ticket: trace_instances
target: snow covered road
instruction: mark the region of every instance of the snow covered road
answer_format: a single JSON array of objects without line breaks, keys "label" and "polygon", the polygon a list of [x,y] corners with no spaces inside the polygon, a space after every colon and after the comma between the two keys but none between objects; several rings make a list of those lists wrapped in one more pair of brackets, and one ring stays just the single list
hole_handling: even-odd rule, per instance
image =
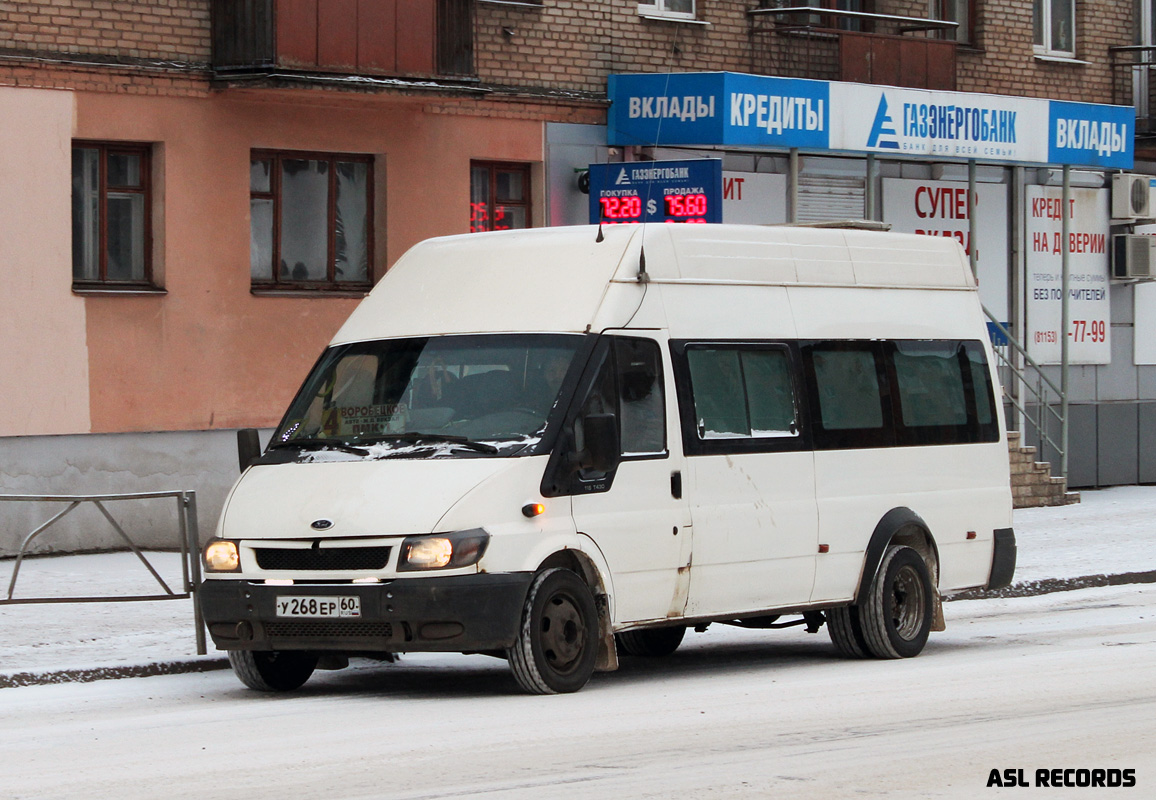
[{"label": "snow covered road", "polygon": [[[397,664],[356,663],[351,670],[317,674],[299,693],[268,697],[245,690],[229,671],[0,690],[0,798],[478,798],[697,798],[756,797],[824,798],[893,796],[974,798],[1000,792],[986,787],[991,769],[1022,768],[1030,783],[1037,768],[1134,768],[1137,786],[1127,796],[1156,797],[1156,586],[1125,586],[1002,600],[962,601],[947,605],[948,631],[933,635],[924,654],[913,660],[851,662],[836,658],[825,632],[812,636],[798,630],[759,632],[713,626],[664,660],[628,660],[618,673],[599,675],[575,696],[521,696],[502,661],[479,656],[407,656]],[[1110,789],[1020,789],[1017,796],[1097,796]]]}]

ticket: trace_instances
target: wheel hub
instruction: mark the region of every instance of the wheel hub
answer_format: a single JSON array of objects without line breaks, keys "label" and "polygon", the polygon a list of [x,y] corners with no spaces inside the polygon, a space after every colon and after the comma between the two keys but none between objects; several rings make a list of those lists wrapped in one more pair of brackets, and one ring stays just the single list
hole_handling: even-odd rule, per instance
[{"label": "wheel hub", "polygon": [[911,640],[916,636],[922,624],[925,605],[923,586],[916,571],[911,566],[903,566],[895,574],[891,589],[891,616],[896,633],[905,640]]},{"label": "wheel hub", "polygon": [[547,603],[542,615],[541,640],[544,655],[554,669],[563,672],[569,669],[578,662],[583,654],[586,640],[586,630],[575,602],[567,595],[559,593],[551,597]]}]

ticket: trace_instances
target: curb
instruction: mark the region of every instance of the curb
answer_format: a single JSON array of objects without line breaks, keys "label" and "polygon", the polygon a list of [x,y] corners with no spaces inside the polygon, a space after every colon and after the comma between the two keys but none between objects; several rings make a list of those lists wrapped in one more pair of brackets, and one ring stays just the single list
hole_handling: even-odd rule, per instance
[{"label": "curb", "polygon": [[[63,670],[43,673],[24,672],[0,676],[0,689],[67,683],[83,683],[108,680],[215,671],[229,668],[228,660],[224,658],[184,661],[160,662],[150,664]],[[1108,575],[1104,574],[1071,578],[1045,579],[1018,583],[996,590],[972,589],[942,598],[944,602],[952,601],[1026,597],[1091,588],[1136,584],[1156,584],[1156,570]]]},{"label": "curb", "polygon": [[1156,571],[1143,571],[1109,575],[1102,574],[1072,578],[1044,579],[1013,584],[998,590],[973,589],[944,597],[944,601],[1026,597],[1081,589],[1123,585],[1156,583]]},{"label": "curb", "polygon": [[62,670],[42,673],[23,672],[10,675],[0,675],[0,689],[52,684],[73,683],[83,683],[115,679],[149,677],[155,676],[221,670],[230,667],[226,658],[189,661],[158,662],[149,664]]}]

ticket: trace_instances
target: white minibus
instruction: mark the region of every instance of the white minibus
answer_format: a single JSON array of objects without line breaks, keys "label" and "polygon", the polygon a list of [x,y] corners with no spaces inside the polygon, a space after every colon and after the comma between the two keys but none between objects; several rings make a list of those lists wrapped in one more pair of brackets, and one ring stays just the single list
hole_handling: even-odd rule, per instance
[{"label": "white minibus", "polygon": [[197,591],[210,635],[246,686],[263,691],[295,690],[318,668],[340,668],[353,656],[391,659],[395,653],[442,651],[491,654],[507,659],[518,686],[531,693],[576,692],[596,670],[614,671],[620,657],[670,655],[688,630],[719,622],[757,628],[826,625],[836,653],[849,658],[903,658],[920,654],[931,631],[944,629],[941,596],[966,588],[1007,586],[1015,568],[1008,453],[991,346],[972,274],[960,246],[949,239],[846,228],[707,225],[605,225],[472,234],[428,240],[408,251],[360,304],[320,357],[262,453],[251,430],[240,436],[242,473],[204,550],[205,579]]}]

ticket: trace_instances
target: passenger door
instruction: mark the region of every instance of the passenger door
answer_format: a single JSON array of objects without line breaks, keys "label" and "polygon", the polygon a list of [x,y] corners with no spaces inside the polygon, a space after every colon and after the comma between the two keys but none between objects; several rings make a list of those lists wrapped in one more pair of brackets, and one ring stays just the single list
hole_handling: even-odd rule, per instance
[{"label": "passenger door", "polygon": [[687,456],[687,487],[695,537],[687,615],[709,616],[802,605],[808,602],[813,584],[818,540],[813,458],[801,416],[795,355],[785,343],[681,342],[674,348],[683,437]]},{"label": "passenger door", "polygon": [[670,364],[664,337],[655,331],[646,336],[604,336],[591,361],[586,392],[568,427],[569,437],[581,451],[581,418],[589,414],[615,413],[619,424],[621,460],[611,473],[580,471],[571,480],[572,511],[577,530],[590,537],[602,553],[611,571],[613,618],[619,623],[658,620],[682,616],[686,598],[690,544],[689,513],[680,488],[683,459],[677,430],[670,423],[678,417],[666,385]]}]

